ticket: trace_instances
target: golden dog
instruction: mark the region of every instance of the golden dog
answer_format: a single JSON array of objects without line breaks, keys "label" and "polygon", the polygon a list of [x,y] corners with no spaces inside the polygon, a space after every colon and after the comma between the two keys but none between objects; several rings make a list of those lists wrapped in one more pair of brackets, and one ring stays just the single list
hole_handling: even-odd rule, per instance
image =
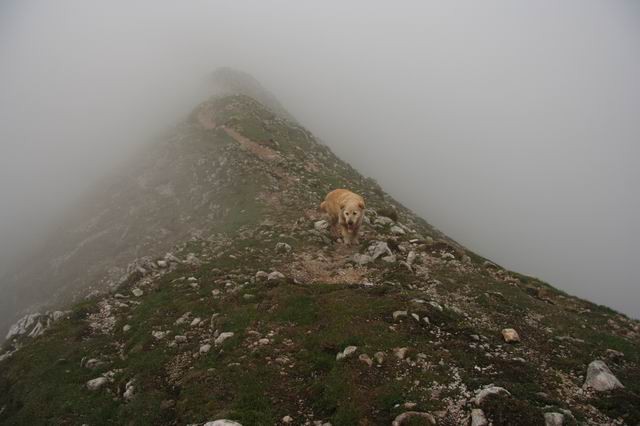
[{"label": "golden dog", "polygon": [[345,244],[349,245],[353,243],[358,243],[358,233],[363,220],[365,205],[364,199],[359,195],[345,189],[336,189],[327,194],[324,201],[320,205],[321,210],[328,214],[333,231],[341,235]]}]

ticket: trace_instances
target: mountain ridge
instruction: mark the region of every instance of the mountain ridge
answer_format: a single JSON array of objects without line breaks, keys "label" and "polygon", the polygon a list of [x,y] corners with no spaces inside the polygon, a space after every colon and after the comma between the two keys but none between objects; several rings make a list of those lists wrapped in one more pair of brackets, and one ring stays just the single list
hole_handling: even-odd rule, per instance
[{"label": "mountain ridge", "polygon": [[[637,424],[640,420],[640,323],[614,311],[568,295],[539,280],[507,270],[462,247],[386,194],[374,180],[363,177],[290,117],[272,110],[236,88],[201,103],[144,165],[119,181],[106,204],[114,208],[76,227],[83,231],[69,237],[73,254],[59,265],[78,275],[78,268],[67,262],[90,263],[103,258],[96,271],[122,256],[110,279],[98,286],[100,291],[65,310],[38,314],[18,323],[0,355],[0,423],[15,424],[47,422],[59,424],[200,424],[223,417],[245,424],[425,424],[465,424],[485,417],[494,424]],[[361,245],[349,248],[334,242],[317,207],[328,190],[345,186],[366,197],[367,207]],[[602,359],[625,388],[610,383],[596,390],[593,371],[595,359]],[[85,289],[90,269],[75,287]],[[93,211],[102,212],[106,207],[97,201]]]}]

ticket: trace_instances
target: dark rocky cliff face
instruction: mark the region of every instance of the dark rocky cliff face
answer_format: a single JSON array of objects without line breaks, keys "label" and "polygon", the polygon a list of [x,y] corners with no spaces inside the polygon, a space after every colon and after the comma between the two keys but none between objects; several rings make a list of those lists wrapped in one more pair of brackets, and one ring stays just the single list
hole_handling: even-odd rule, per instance
[{"label": "dark rocky cliff face", "polygon": [[[495,425],[578,424],[638,424],[640,420],[640,325],[621,314],[562,293],[542,281],[501,268],[452,241],[391,198],[375,182],[360,175],[286,115],[255,100],[253,96],[225,93],[198,106],[187,120],[127,172],[110,181],[44,253],[15,279],[19,304],[26,306],[56,293],[60,302],[74,295],[79,302],[27,317],[14,326],[0,356],[0,422],[8,424],[199,424],[222,418],[245,424],[391,424],[465,424],[485,418]],[[317,208],[326,192],[339,187],[350,188],[368,201],[361,245],[347,248],[334,240]]]}]

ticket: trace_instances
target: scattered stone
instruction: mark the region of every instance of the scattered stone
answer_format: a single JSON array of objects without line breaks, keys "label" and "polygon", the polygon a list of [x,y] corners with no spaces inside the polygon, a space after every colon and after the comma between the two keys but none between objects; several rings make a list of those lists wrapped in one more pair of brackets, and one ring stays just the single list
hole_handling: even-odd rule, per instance
[{"label": "scattered stone", "polygon": [[215,345],[220,345],[226,340],[234,336],[234,333],[232,332],[222,332],[215,340]]},{"label": "scattered stone", "polygon": [[394,222],[391,218],[384,216],[379,216],[374,220],[374,224],[381,225],[383,226],[390,225]]},{"label": "scattered stone", "polygon": [[564,415],[560,413],[552,412],[548,413],[545,413],[544,416],[545,422],[545,426],[563,426],[564,422]]},{"label": "scattered stone", "polygon": [[598,391],[607,391],[619,388],[625,388],[622,384],[612,373],[606,364],[600,360],[594,360],[589,364],[586,379],[583,388],[592,388]]},{"label": "scattered stone", "polygon": [[52,320],[55,322],[59,321],[59,320],[64,318],[69,312],[70,311],[54,311],[51,315]]},{"label": "scattered stone", "polygon": [[287,253],[291,251],[293,249],[292,248],[289,244],[282,242],[280,242],[276,244],[276,252],[279,253]]},{"label": "scattered stone", "polygon": [[197,257],[196,257],[194,253],[190,253],[186,256],[185,263],[187,264],[195,266],[199,266],[201,263],[200,259]]},{"label": "scattered stone", "polygon": [[261,280],[268,279],[269,275],[267,272],[263,271],[258,271],[255,276],[257,278],[255,279]]},{"label": "scattered stone", "polygon": [[35,322],[37,318],[42,315],[39,313],[33,313],[25,316],[18,321],[13,325],[11,327],[6,337],[7,340],[11,339],[11,338],[25,334],[29,331]]},{"label": "scattered stone", "polygon": [[605,352],[606,357],[612,360],[618,360],[624,358],[624,353],[613,349],[607,349]]},{"label": "scattered stone", "polygon": [[217,420],[208,422],[203,425],[204,426],[241,426],[243,425],[239,423],[234,421],[225,419],[220,419],[222,420]]},{"label": "scattered stone", "polygon": [[164,339],[168,333],[168,331],[152,331],[152,333],[151,333],[154,338],[158,340]]},{"label": "scattered stone", "polygon": [[515,329],[510,328],[506,328],[502,330],[502,335],[506,343],[513,343],[520,342],[520,338],[518,334]]},{"label": "scattered stone", "polygon": [[338,353],[336,356],[336,360],[341,360],[351,356],[352,355],[357,351],[357,347],[355,346],[347,346],[343,351]]},{"label": "scattered stone", "polygon": [[[412,419],[419,419],[425,422],[429,425],[436,425],[436,420],[431,414],[423,412],[410,411],[401,414],[396,417],[392,422],[392,426],[401,426],[404,424],[410,424],[408,423],[415,424]],[[425,424],[421,422],[420,424]]]},{"label": "scattered stone", "polygon": [[359,356],[359,360],[364,363],[368,365],[370,368],[373,364],[373,362],[371,358],[366,354],[360,354]]},{"label": "scattered stone", "polygon": [[125,392],[123,393],[123,397],[126,401],[130,401],[133,397],[135,392],[135,388],[134,386],[135,380],[133,379],[126,383],[125,388]]},{"label": "scattered stone", "polygon": [[361,266],[365,265],[369,263],[373,262],[374,259],[370,256],[366,254],[356,253],[351,257],[352,261]]},{"label": "scattered stone", "polygon": [[127,332],[131,330],[131,326],[129,324],[125,324],[127,325],[124,325],[122,329],[124,331],[122,332]]},{"label": "scattered stone", "polygon": [[406,311],[396,311],[394,312],[393,313],[393,320],[396,321],[401,318],[404,318],[408,316],[408,312]]},{"label": "scattered stone", "polygon": [[555,336],[554,339],[561,342],[568,341],[574,343],[579,343],[581,344],[586,342],[583,339],[575,338],[571,336]]},{"label": "scattered stone", "polygon": [[487,291],[486,293],[487,295],[496,297],[503,300],[506,300],[506,298],[501,292],[495,291]]},{"label": "scattered stone", "polygon": [[388,263],[392,263],[396,262],[396,256],[392,254],[392,255],[385,256],[381,258],[384,262]]},{"label": "scattered stone", "polygon": [[175,342],[178,343],[186,343],[187,341],[187,336],[183,335],[176,335],[174,338]]},{"label": "scattered stone", "polygon": [[406,358],[408,352],[408,348],[407,347],[404,347],[400,348],[394,348],[393,350],[394,354],[398,359],[402,360]]},{"label": "scattered stone", "polygon": [[288,424],[292,422],[293,422],[293,418],[290,416],[288,415],[284,417],[283,416],[282,421],[283,423]]},{"label": "scattered stone", "polygon": [[411,314],[411,315],[414,320],[418,322],[420,321],[420,318],[418,314],[414,313]]},{"label": "scattered stone", "polygon": [[[97,359],[93,358],[88,360],[84,363],[84,367],[91,369],[93,369],[103,364],[103,362]],[[82,364],[81,362],[81,366],[82,368]]]},{"label": "scattered stone", "polygon": [[95,391],[98,390],[104,386],[108,382],[107,378],[103,377],[100,377],[95,379],[89,380],[86,384],[87,388],[91,391]]},{"label": "scattered stone", "polygon": [[164,260],[159,260],[155,263],[161,268],[166,268],[168,267],[168,263]]},{"label": "scattered stone", "polygon": [[261,345],[266,345],[270,343],[270,340],[267,338],[262,338],[258,340],[258,343]]},{"label": "scattered stone", "polygon": [[134,288],[133,290],[132,288],[132,294],[137,297],[139,297],[143,296],[144,293],[143,290],[142,290],[138,288]]},{"label": "scattered stone", "polygon": [[434,301],[430,301],[427,303],[436,309],[441,312],[443,311],[443,307],[438,303]]},{"label": "scattered stone", "polygon": [[267,278],[269,282],[270,281],[281,280],[285,278],[284,274],[283,274],[278,271],[274,271],[270,273]]},{"label": "scattered stone", "polygon": [[476,405],[480,407],[488,396],[493,395],[511,395],[509,391],[501,387],[495,386],[491,384],[477,392],[474,401]]},{"label": "scattered stone", "polygon": [[205,354],[209,352],[211,348],[211,345],[209,344],[205,344],[200,347],[199,352],[201,354]]},{"label": "scattered stone", "polygon": [[414,262],[416,258],[416,252],[412,250],[413,251],[409,251],[409,252],[406,259],[406,263],[411,266]]},{"label": "scattered stone", "polygon": [[441,258],[444,260],[455,260],[455,256],[451,253],[447,252],[445,252],[441,254]]},{"label": "scattered stone", "polygon": [[416,406],[417,408],[417,403],[413,402],[406,402],[403,404],[403,408],[408,409],[410,410],[415,408]]},{"label": "scattered stone", "polygon": [[488,426],[488,422],[484,413],[482,409],[476,408],[471,410],[471,426]]},{"label": "scattered stone", "polygon": [[197,317],[198,318],[194,318],[190,325],[192,327],[198,326],[201,322],[201,318]]},{"label": "scattered stone", "polygon": [[400,227],[396,225],[395,225],[390,228],[391,233],[397,235],[404,235],[405,233],[405,231]]},{"label": "scattered stone", "polygon": [[379,257],[386,255],[391,255],[393,254],[388,246],[387,242],[379,241],[374,241],[368,248],[368,252],[374,261]]},{"label": "scattered stone", "polygon": [[376,361],[377,364],[380,365],[384,363],[385,357],[385,356],[384,352],[376,352],[374,355],[374,357]]},{"label": "scattered stone", "polygon": [[329,228],[329,223],[325,220],[319,220],[314,223],[314,229],[321,232]]},{"label": "scattered stone", "polygon": [[[8,351],[0,355],[0,362],[1,362],[11,357],[15,352],[15,350],[13,351]],[[1,415],[1,411],[0,413]]]}]

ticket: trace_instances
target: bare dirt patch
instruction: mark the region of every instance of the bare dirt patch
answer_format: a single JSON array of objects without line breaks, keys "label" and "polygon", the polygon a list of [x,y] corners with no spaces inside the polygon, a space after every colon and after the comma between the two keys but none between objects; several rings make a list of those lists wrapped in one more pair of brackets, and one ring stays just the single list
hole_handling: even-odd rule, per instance
[{"label": "bare dirt patch", "polygon": [[306,284],[314,284],[318,283],[331,284],[360,284],[365,282],[369,271],[366,267],[360,266],[354,266],[347,263],[348,257],[343,254],[336,253],[336,256],[329,257],[322,255],[314,256],[308,253],[304,253],[296,257],[298,258],[288,266],[288,274],[299,282]]},{"label": "bare dirt patch", "polygon": [[257,143],[240,134],[240,133],[235,130],[224,125],[220,127],[231,137],[239,144],[245,149],[263,160],[268,161],[273,161],[281,159],[281,157],[277,152],[272,149]]}]

